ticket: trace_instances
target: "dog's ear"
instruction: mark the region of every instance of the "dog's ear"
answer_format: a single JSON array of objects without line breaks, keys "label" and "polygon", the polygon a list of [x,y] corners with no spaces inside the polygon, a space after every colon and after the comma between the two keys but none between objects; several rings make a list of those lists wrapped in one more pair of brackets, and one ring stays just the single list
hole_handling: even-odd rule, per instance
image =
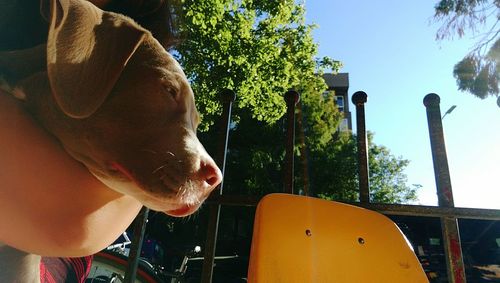
[{"label": "dog's ear", "polygon": [[47,62],[48,74],[53,94],[59,106],[68,116],[76,118],[84,118],[93,114],[104,101],[118,79],[123,69],[141,42],[147,32],[128,18],[103,11],[86,1],[78,0],[50,0],[50,9],[46,9],[48,0],[43,0],[41,7],[42,13],[49,10],[50,25],[47,43]]}]

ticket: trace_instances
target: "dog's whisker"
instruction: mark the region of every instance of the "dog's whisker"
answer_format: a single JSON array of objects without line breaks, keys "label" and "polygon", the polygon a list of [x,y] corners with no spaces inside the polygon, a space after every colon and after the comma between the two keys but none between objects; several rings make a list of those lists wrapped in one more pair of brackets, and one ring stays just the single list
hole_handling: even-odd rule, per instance
[{"label": "dog's whisker", "polygon": [[177,197],[184,198],[188,191],[188,189],[186,188],[188,184],[186,183],[184,183],[179,189],[177,193]]},{"label": "dog's whisker", "polygon": [[190,215],[184,218],[188,221],[188,222],[197,218],[200,213],[200,210],[197,210],[197,211]]},{"label": "dog's whisker", "polygon": [[177,197],[179,197],[185,201],[186,201],[191,205],[192,200],[187,200],[187,199],[190,195],[191,190],[192,192],[193,185],[191,180],[185,180],[177,193]]},{"label": "dog's whisker", "polygon": [[198,197],[194,202],[194,205],[200,205],[202,202]]},{"label": "dog's whisker", "polygon": [[152,174],[156,174],[156,173],[164,168],[169,164],[167,163],[165,164],[164,164],[160,166],[154,170],[153,169]]},{"label": "dog's whisker", "polygon": [[155,151],[150,149],[143,149],[140,151],[154,154],[159,154]]},{"label": "dog's whisker", "polygon": [[185,184],[181,185],[176,193],[176,197],[178,197],[182,195],[184,190],[184,185]]}]

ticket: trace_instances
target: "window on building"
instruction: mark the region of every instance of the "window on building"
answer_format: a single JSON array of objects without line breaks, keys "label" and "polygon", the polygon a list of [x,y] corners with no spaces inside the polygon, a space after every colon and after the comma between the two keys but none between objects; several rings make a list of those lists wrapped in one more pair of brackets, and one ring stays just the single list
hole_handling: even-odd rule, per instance
[{"label": "window on building", "polygon": [[349,129],[348,119],[346,118],[344,118],[340,123],[338,129],[341,131],[348,131]]},{"label": "window on building", "polygon": [[342,96],[337,96],[336,95],[335,100],[337,107],[340,112],[344,112],[344,97]]}]

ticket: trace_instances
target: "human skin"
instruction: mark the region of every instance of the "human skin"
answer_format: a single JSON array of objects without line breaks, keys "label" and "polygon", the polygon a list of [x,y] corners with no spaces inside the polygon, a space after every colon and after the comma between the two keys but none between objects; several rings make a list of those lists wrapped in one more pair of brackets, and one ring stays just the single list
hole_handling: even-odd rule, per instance
[{"label": "human skin", "polygon": [[22,107],[21,103],[6,93],[0,93],[0,242],[27,252],[46,256],[73,257],[92,254],[104,248],[116,239],[131,223],[143,205],[133,198],[119,193],[107,187],[90,174],[84,166],[70,157],[52,136],[39,127]]}]

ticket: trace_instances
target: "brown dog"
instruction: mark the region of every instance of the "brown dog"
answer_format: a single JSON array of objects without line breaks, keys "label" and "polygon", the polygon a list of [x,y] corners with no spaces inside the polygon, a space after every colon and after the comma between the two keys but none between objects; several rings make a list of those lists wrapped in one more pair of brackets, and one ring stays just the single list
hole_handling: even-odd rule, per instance
[{"label": "brown dog", "polygon": [[[221,181],[221,172],[196,138],[196,129],[199,122],[199,116],[195,107],[193,93],[183,72],[178,64],[149,32],[125,16],[103,11],[88,2],[79,0],[42,1],[42,13],[49,22],[48,38],[46,43],[29,49],[4,52],[0,52],[0,86],[3,90],[24,101],[27,108],[43,127],[57,138],[69,154],[82,163],[100,180],[114,190],[134,197],[150,208],[174,216],[185,216],[194,212]],[[0,282],[38,282],[40,258],[0,244]]]},{"label": "brown dog", "polygon": [[186,78],[179,65],[164,49],[151,34],[128,18],[121,15],[102,11],[88,2],[78,0],[50,1],[50,9],[43,0],[42,11],[51,11],[46,15],[50,23],[47,44],[25,50],[0,53],[0,69],[8,86],[4,83],[3,88],[18,98],[24,100],[28,108],[46,129],[58,138],[69,154],[84,164],[101,181],[117,191],[134,197],[150,208],[175,216],[185,216],[195,211],[221,179],[221,173],[210,156],[206,152],[196,137],[196,128],[199,122],[192,91]]}]

